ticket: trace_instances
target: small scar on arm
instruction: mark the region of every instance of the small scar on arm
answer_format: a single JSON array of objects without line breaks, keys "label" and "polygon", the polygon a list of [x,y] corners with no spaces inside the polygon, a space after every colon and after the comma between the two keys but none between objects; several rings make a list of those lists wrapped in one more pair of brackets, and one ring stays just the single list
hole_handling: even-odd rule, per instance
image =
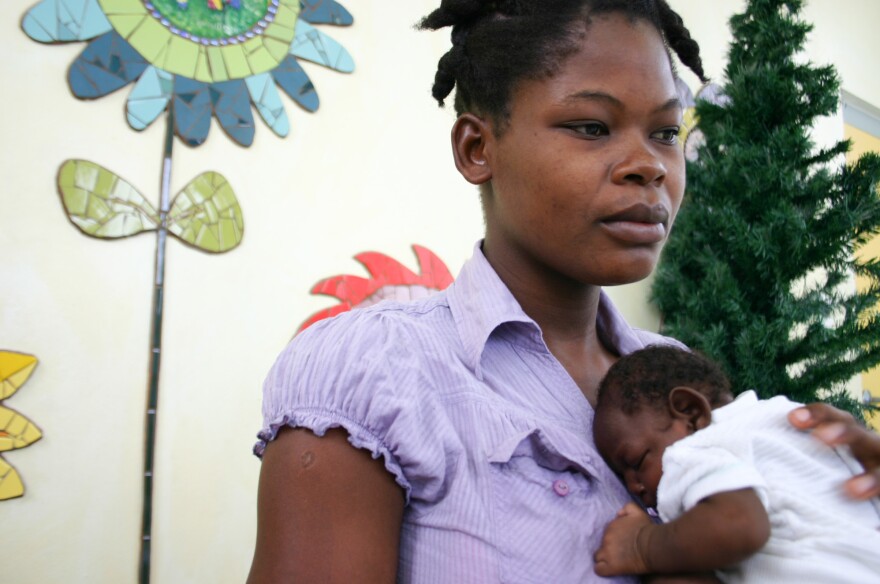
[{"label": "small scar on arm", "polygon": [[315,461],[315,457],[314,453],[310,451],[306,451],[301,457],[301,462],[302,468],[307,469],[314,465]]}]

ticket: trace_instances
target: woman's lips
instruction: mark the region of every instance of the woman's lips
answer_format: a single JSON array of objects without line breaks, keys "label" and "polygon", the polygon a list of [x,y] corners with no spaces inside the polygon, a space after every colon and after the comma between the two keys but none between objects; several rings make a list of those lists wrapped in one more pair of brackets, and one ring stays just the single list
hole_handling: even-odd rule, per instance
[{"label": "woman's lips", "polygon": [[651,206],[643,204],[636,204],[603,219],[602,224],[612,237],[627,243],[643,245],[657,244],[663,241],[668,233],[666,228],[670,214],[665,207],[659,204]]}]

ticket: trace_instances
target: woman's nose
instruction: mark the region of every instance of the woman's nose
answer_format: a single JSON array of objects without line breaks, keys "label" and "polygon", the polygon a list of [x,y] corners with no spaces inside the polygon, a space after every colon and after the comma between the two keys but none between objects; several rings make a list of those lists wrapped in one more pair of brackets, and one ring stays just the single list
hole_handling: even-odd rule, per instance
[{"label": "woman's nose", "polygon": [[627,141],[622,152],[622,157],[620,161],[614,168],[612,174],[612,180],[617,184],[634,183],[643,186],[662,183],[667,173],[665,166],[650,144],[643,139],[635,138]]}]

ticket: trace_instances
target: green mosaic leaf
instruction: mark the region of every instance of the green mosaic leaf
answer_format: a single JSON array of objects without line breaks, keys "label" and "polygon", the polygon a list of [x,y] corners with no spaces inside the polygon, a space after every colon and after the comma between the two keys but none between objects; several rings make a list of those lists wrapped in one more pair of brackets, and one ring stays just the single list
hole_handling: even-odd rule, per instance
[{"label": "green mosaic leaf", "polygon": [[217,172],[209,171],[198,176],[183,189],[175,198],[167,218],[168,231],[183,241],[206,252],[223,253],[236,247],[242,240],[244,227],[242,213],[235,194],[226,179]]},{"label": "green mosaic leaf", "polygon": [[157,230],[159,223],[159,216],[151,204],[129,183],[114,173],[92,162],[81,160],[68,160],[61,166],[58,176],[58,185],[64,207],[71,222],[85,234],[100,238],[119,238],[131,236],[146,231]]}]

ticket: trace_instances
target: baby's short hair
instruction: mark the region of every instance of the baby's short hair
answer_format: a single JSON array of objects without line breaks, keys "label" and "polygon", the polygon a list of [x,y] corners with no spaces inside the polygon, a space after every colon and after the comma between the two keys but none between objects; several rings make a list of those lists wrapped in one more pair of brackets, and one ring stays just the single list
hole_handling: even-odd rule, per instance
[{"label": "baby's short hair", "polygon": [[685,385],[702,393],[714,408],[729,402],[732,396],[729,379],[716,363],[697,353],[675,347],[660,345],[653,345],[622,357],[611,367],[600,385],[597,401],[597,409],[604,407],[618,407],[628,414],[632,414],[643,406],[664,407],[671,389]]}]

